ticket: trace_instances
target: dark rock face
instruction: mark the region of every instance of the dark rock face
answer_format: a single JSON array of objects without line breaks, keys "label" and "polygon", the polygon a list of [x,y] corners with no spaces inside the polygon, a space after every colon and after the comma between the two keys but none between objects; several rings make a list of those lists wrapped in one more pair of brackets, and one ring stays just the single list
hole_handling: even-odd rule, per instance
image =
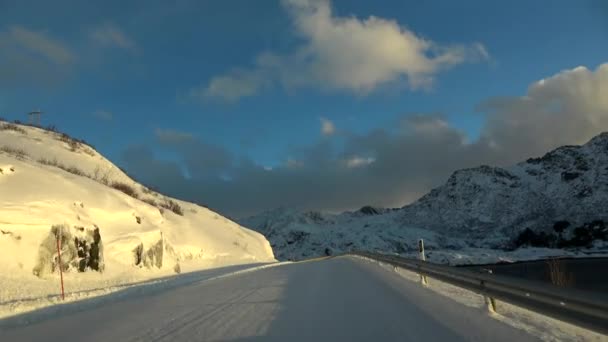
[{"label": "dark rock face", "polygon": [[581,176],[581,174],[577,172],[567,172],[567,171],[561,173],[562,180],[567,181],[565,182],[573,180]]},{"label": "dark rock face", "polygon": [[143,243],[139,243],[133,250],[134,261],[134,265],[138,266],[143,265],[143,252],[144,250]]},{"label": "dark rock face", "polygon": [[320,212],[316,211],[309,211],[304,213],[304,217],[316,222],[322,222],[324,221],[324,217],[323,216]]},{"label": "dark rock face", "polygon": [[555,248],[587,247],[597,240],[608,241],[608,228],[603,220],[593,220],[593,221],[585,223],[578,227],[572,229],[568,221],[559,221],[554,224],[555,233],[551,232],[536,232],[528,228],[521,232],[513,241],[513,247],[517,248],[521,246],[546,247]]},{"label": "dark rock face", "polygon": [[91,245],[89,267],[94,270],[102,270],[102,253],[101,236],[99,232],[99,228],[96,227],[93,232],[93,242]]},{"label": "dark rock face", "polygon": [[287,239],[287,244],[291,244],[290,245],[295,243],[302,242],[310,235],[308,232],[298,231],[291,231],[288,236]]},{"label": "dark rock face", "polygon": [[382,211],[378,209],[371,206],[365,206],[360,209],[359,208],[359,212],[365,215],[378,215],[382,214]]},{"label": "dark rock face", "polygon": [[101,271],[103,270],[101,266],[103,264],[102,260],[101,243],[101,236],[99,232],[99,228],[95,227],[94,229],[86,231],[86,235],[78,237],[79,236],[74,237],[74,242],[77,251],[78,267],[79,272],[83,272],[89,269],[96,271]]},{"label": "dark rock face", "polygon": [[[173,247],[166,243],[161,234],[159,240],[147,249],[144,247],[143,243],[138,244],[133,250],[134,264],[135,266],[153,268],[151,267],[162,268],[164,263],[164,260],[167,255],[174,256],[175,254]],[[178,263],[177,266],[173,266],[176,273],[180,273],[182,271]]]},{"label": "dark rock face", "polygon": [[565,220],[563,220],[555,222],[553,227],[554,231],[558,233],[559,234],[563,233],[565,229],[566,229],[571,225],[570,222],[569,222]]},{"label": "dark rock face", "polygon": [[149,248],[146,252],[144,256],[144,265],[147,267],[155,266],[160,269],[163,265],[164,242],[161,238],[158,242]]}]

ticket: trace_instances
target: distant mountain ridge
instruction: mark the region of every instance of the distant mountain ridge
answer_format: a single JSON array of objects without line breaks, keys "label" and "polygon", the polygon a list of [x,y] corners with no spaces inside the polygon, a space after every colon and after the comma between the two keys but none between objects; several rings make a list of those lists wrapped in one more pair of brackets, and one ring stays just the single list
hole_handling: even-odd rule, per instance
[{"label": "distant mountain ridge", "polygon": [[425,237],[429,248],[506,247],[523,231],[528,228],[537,231],[551,231],[557,221],[568,221],[571,228],[563,233],[567,236],[575,226],[598,220],[608,221],[608,213],[605,209],[608,205],[608,133],[601,133],[582,146],[562,146],[538,158],[532,158],[508,168],[493,167],[484,165],[455,171],[444,184],[432,190],[415,202],[400,209],[385,209],[366,206],[356,211],[334,215],[311,211],[305,212],[284,208],[272,210],[240,221],[242,225],[258,231],[268,237],[278,259],[288,259],[327,254],[356,249],[401,253],[412,252],[415,248],[415,240]]}]

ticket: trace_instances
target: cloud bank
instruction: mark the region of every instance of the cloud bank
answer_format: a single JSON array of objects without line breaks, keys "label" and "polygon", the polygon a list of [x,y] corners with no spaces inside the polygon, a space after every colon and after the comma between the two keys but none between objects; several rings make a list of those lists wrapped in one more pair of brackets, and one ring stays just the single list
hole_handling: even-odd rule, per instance
[{"label": "cloud bank", "polygon": [[93,29],[90,33],[90,39],[95,43],[103,47],[118,48],[128,50],[135,50],[136,46],[135,42],[123,31],[116,25],[112,23],[106,23]]},{"label": "cloud bank", "polygon": [[94,112],[93,111],[93,116],[98,119],[104,121],[112,121],[114,117],[113,113],[109,111],[105,110],[98,110]]},{"label": "cloud bank", "polygon": [[163,161],[154,157],[150,147],[133,147],[125,152],[124,160],[127,168],[143,181],[176,196],[206,204],[227,214],[242,216],[280,206],[335,211],[357,208],[367,204],[382,206],[401,206],[416,199],[445,180],[456,169],[486,164],[503,166],[512,164],[533,156],[539,156],[556,147],[567,144],[581,144],[608,128],[608,64],[603,64],[593,71],[583,67],[567,70],[532,84],[524,96],[487,99],[477,108],[486,114],[480,137],[472,143],[466,134],[453,127],[439,114],[416,115],[403,117],[398,124],[388,128],[378,128],[365,134],[343,132],[343,144],[334,144],[333,139],[323,138],[315,144],[299,148],[296,154],[279,166],[268,168],[246,158],[238,158],[222,148],[206,143],[188,133],[157,131],[158,144],[171,149],[181,158],[181,163]]}]

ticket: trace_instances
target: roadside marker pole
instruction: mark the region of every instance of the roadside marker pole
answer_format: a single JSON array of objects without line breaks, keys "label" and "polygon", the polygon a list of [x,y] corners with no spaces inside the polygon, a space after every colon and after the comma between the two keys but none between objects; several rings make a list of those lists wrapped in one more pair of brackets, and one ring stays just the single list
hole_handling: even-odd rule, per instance
[{"label": "roadside marker pole", "polygon": [[484,297],[485,301],[488,312],[492,314],[495,313],[496,313],[496,306],[495,299],[491,297],[485,296]]},{"label": "roadside marker pole", "polygon": [[65,300],[64,287],[61,257],[61,241],[60,243],[61,237],[62,229],[60,226],[57,235],[57,245],[58,259],[58,263],[60,275],[61,286],[61,290],[62,300]]},{"label": "roadside marker pole", "polygon": [[[419,239],[418,243],[419,251],[419,259],[422,261],[426,261],[426,259],[424,251],[424,246],[423,239]],[[420,274],[420,278],[422,285],[428,285],[428,282],[426,276],[421,273]]]},{"label": "roadside marker pole", "polygon": [[[491,314],[496,313],[496,303],[494,298],[486,295],[484,295],[484,300],[486,305],[487,311]],[[490,274],[493,274],[493,272],[490,268],[486,271]],[[485,283],[482,279],[481,284],[484,288],[485,287]]]}]

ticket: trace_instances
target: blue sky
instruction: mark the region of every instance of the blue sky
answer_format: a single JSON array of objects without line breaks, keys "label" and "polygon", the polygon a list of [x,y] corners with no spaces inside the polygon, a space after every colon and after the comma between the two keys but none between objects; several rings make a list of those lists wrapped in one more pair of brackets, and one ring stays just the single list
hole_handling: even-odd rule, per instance
[{"label": "blue sky", "polygon": [[[386,136],[386,141],[398,141],[404,128],[416,151],[440,155],[447,149],[414,140],[415,123],[426,120],[459,136],[466,149],[491,133],[489,116],[512,115],[534,82],[586,66],[588,78],[600,78],[599,66],[608,61],[608,7],[604,1],[404,1],[322,0],[254,1],[132,1],[107,1],[94,4],[80,1],[22,1],[0,0],[0,117],[24,120],[26,112],[39,107],[46,113],[42,120],[92,143],[98,150],[141,180],[171,194],[210,205],[230,214],[243,215],[286,204],[304,209],[343,210],[370,203],[376,205],[403,205],[442,182],[453,169],[482,163],[507,164],[562,143],[579,143],[601,129],[594,120],[593,130],[562,140],[552,140],[521,152],[505,142],[503,150],[486,152],[477,159],[468,154],[451,163],[415,157],[407,162],[388,160],[380,167],[381,156],[411,150],[388,142],[378,145],[374,137]],[[369,160],[375,172],[337,168],[336,163],[345,160]],[[560,78],[558,97],[571,96],[574,104],[580,94]],[[507,107],[480,110],[480,105],[496,98],[509,98]],[[412,182],[395,185],[402,177],[386,177],[378,170],[392,168]],[[371,182],[375,186],[351,194],[350,190],[361,182]],[[334,177],[353,180],[331,190]],[[594,100],[599,117],[604,115],[603,101]],[[289,194],[272,192],[267,187],[292,189]],[[275,174],[253,177],[265,167]],[[314,188],[301,184],[326,179]],[[151,173],[152,164],[159,170],[181,170]],[[308,173],[291,170],[298,165]],[[393,183],[383,184],[379,179],[387,178]],[[132,158],[135,152],[147,158]],[[487,138],[495,146],[497,137]],[[328,131],[322,132],[322,118]]]}]

